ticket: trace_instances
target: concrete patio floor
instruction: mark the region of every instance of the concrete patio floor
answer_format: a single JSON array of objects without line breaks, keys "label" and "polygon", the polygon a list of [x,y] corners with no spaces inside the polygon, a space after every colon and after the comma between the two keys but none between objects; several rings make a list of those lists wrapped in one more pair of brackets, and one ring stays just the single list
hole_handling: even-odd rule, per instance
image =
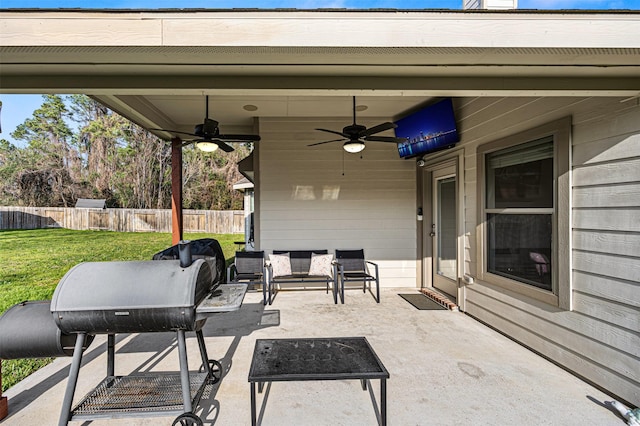
[{"label": "concrete patio floor", "polygon": [[[334,305],[331,296],[322,291],[281,291],[271,306],[262,307],[261,293],[249,292],[240,311],[212,316],[203,328],[209,357],[221,361],[225,376],[200,403],[196,411],[206,425],[250,425],[250,388],[247,380],[255,339],[263,338],[365,336],[391,375],[387,383],[388,425],[623,425],[623,421],[604,404],[611,397],[463,313],[444,310],[418,310],[397,295],[416,290],[382,288],[382,303],[376,304],[372,296],[357,290],[347,290],[345,305]],[[268,389],[266,403],[263,394],[258,395],[258,410],[263,425],[373,425],[378,421],[370,393],[362,390],[359,380],[346,381],[275,382]],[[57,425],[71,358],[60,358],[5,392],[9,399],[9,416],[2,425]],[[117,335],[115,374],[126,375],[134,371],[179,371],[175,333]],[[106,338],[99,335],[85,354],[75,396],[75,403],[103,379],[106,371]],[[175,416],[70,422],[73,425],[171,425]],[[198,369],[200,361],[194,333],[188,333],[187,342],[190,370]],[[371,386],[378,400],[380,388],[375,380]]]}]

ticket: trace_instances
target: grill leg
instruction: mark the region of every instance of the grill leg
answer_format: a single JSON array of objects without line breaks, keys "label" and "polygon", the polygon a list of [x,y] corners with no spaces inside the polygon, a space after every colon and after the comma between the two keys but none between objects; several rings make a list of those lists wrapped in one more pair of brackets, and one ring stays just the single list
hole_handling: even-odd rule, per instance
[{"label": "grill leg", "polygon": [[184,405],[184,412],[192,412],[192,405],[190,387],[190,382],[186,347],[185,330],[178,330],[177,334],[180,368],[180,373],[181,383]]},{"label": "grill leg", "polygon": [[77,335],[72,361],[70,368],[68,380],[66,389],[62,405],[59,421],[59,426],[65,426],[71,420],[71,414],[72,404],[77,383],[79,371],[81,364],[83,351],[83,347],[86,337],[86,333],[81,333]]},{"label": "grill leg", "polygon": [[107,351],[107,357],[108,355],[107,364],[107,377],[111,377],[115,376],[115,334],[108,334]]},{"label": "grill leg", "polygon": [[202,330],[196,331],[196,335],[198,342],[200,352],[204,368],[206,368],[209,377],[213,379],[213,374],[211,366],[209,363],[208,355],[206,349],[205,343],[203,335]]}]

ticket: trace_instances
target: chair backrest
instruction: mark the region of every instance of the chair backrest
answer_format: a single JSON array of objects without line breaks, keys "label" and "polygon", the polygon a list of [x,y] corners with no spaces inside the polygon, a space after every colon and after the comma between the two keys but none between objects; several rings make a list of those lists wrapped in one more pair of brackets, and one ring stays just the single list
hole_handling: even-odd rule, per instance
[{"label": "chair backrest", "polygon": [[328,254],[328,250],[292,250],[288,251],[284,250],[273,250],[273,254],[282,254],[289,253],[290,262],[291,266],[291,270],[293,274],[304,274],[308,273],[310,268],[311,262],[312,253],[319,254]]},{"label": "chair backrest", "polygon": [[365,262],[364,251],[363,249],[355,250],[335,250],[337,262],[341,264],[344,271],[357,271],[359,272],[366,271]]},{"label": "chair backrest", "polygon": [[265,258],[264,251],[237,251],[235,256],[235,260],[236,270],[240,273],[260,274],[263,273],[264,264]]}]

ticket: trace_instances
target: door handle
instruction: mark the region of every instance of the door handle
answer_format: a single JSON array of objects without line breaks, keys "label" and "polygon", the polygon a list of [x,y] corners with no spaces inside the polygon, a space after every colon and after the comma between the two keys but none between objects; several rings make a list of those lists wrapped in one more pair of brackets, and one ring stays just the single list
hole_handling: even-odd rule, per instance
[{"label": "door handle", "polygon": [[434,237],[436,235],[435,230],[436,224],[432,224],[432,230],[429,235],[432,237]]}]

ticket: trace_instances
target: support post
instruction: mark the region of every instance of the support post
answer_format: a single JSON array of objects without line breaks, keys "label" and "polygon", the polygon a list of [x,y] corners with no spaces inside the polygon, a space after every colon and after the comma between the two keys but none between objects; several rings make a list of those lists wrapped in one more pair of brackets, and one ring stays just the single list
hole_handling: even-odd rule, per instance
[{"label": "support post", "polygon": [[182,203],[182,142],[180,138],[174,138],[171,142],[172,153],[171,157],[172,199],[172,244],[175,245],[183,239],[183,226]]}]

